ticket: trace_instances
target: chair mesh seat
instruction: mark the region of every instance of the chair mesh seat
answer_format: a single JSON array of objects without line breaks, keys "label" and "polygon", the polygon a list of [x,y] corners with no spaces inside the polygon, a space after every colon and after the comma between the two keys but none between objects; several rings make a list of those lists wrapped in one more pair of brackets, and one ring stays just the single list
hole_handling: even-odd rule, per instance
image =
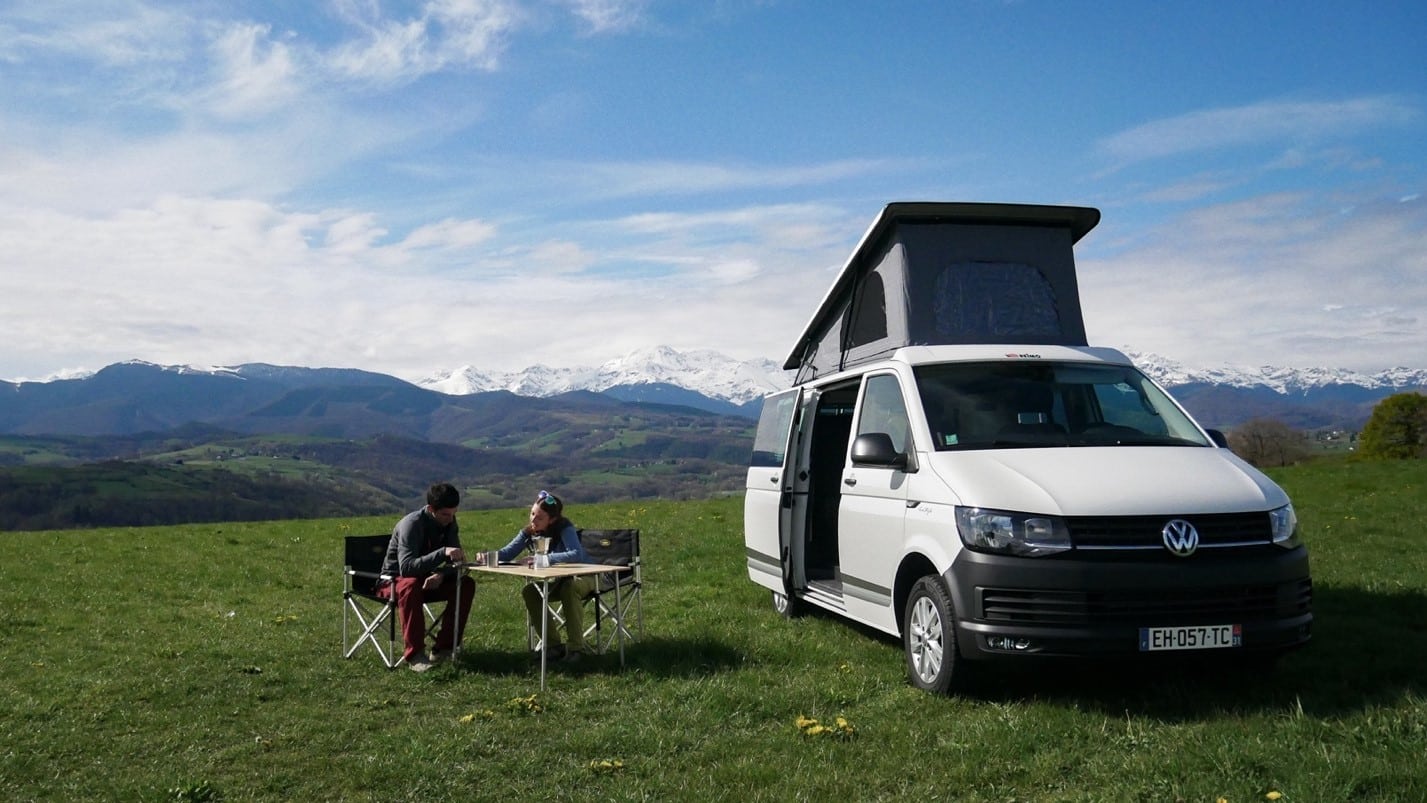
[{"label": "chair mesh seat", "polygon": [[[629,567],[623,572],[599,574],[594,588],[586,595],[585,602],[594,606],[594,621],[586,627],[585,637],[594,644],[600,653],[624,639],[636,640],[643,637],[642,618],[642,572],[638,529],[579,529],[578,535],[591,563]],[[605,627],[606,620],[613,626]]]}]

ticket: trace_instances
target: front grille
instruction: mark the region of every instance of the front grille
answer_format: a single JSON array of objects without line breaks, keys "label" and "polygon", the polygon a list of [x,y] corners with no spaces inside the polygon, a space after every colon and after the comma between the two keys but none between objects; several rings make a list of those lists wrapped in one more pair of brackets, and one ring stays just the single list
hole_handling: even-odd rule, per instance
[{"label": "front grille", "polygon": [[1243,622],[1291,617],[1311,610],[1312,579],[1304,579],[1282,585],[1230,586],[1179,590],[1151,589],[1081,592],[986,588],[980,589],[980,601],[983,618],[988,621],[1061,626],[1087,626],[1120,624],[1151,625],[1158,622],[1185,624]]},{"label": "front grille", "polygon": [[1270,517],[1267,512],[1247,513],[1134,516],[1099,517],[1069,517],[1065,518],[1073,546],[1082,549],[1135,550],[1149,548],[1163,548],[1162,532],[1165,524],[1174,519],[1182,519],[1193,525],[1199,534],[1199,548],[1206,548],[1270,544],[1272,537]]}]

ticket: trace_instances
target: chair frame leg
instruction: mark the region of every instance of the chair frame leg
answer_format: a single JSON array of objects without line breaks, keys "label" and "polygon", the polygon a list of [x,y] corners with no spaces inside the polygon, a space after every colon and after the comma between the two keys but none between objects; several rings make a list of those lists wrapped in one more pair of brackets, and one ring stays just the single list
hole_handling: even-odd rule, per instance
[{"label": "chair frame leg", "polygon": [[[351,644],[345,649],[344,658],[349,659],[357,652],[364,643],[370,643],[388,669],[394,668],[401,662],[395,651],[396,639],[395,618],[393,614],[395,610],[394,604],[383,605],[379,612],[364,611],[351,592],[347,592],[344,610],[343,631],[344,645]],[[352,642],[346,641],[350,631],[350,618],[353,614],[363,628],[361,634]],[[388,625],[387,647],[385,651],[377,639],[376,631],[384,624]]]}]

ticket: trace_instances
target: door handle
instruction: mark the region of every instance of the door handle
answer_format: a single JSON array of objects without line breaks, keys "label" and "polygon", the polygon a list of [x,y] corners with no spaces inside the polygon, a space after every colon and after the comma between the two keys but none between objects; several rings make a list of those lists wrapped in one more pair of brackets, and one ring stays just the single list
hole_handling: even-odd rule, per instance
[{"label": "door handle", "polygon": [[779,481],[779,477],[775,476],[774,477],[770,477],[770,481],[771,483],[776,485]]},{"label": "door handle", "polygon": [[843,483],[849,487],[857,485],[857,479],[850,477],[843,480]]}]

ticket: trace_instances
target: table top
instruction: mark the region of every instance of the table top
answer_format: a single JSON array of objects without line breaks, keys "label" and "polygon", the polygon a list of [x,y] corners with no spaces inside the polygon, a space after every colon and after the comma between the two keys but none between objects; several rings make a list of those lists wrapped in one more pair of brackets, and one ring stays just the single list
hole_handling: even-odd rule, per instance
[{"label": "table top", "polygon": [[548,579],[623,571],[627,571],[630,567],[622,565],[573,563],[554,564],[544,569],[519,563],[515,564],[492,566],[470,562],[456,564],[457,568],[494,574],[501,574],[532,579]]}]

